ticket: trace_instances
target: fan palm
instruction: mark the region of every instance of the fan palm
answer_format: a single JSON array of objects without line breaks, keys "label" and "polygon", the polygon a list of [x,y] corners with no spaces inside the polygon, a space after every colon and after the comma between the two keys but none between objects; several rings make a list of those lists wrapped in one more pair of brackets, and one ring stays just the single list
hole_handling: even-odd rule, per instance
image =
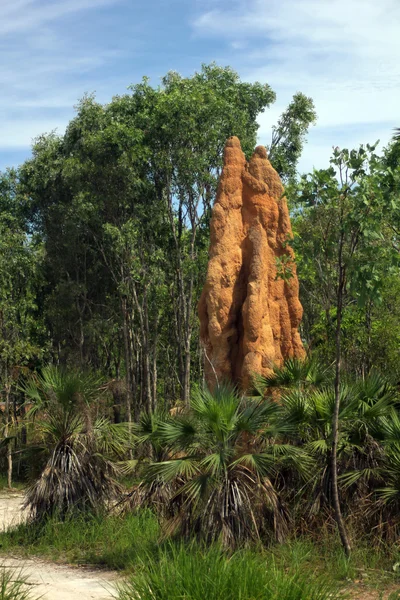
[{"label": "fan palm", "polygon": [[[159,410],[153,413],[142,413],[137,423],[133,424],[132,430],[134,443],[136,448],[135,459],[124,461],[121,466],[122,471],[126,476],[134,472],[139,476],[145,472],[150,462],[163,462],[169,458],[168,449],[160,437],[160,426],[171,419],[170,413]],[[168,515],[169,499],[175,489],[173,483],[164,481],[159,477],[154,477],[150,483],[140,480],[120,503],[124,509],[131,509],[140,506],[141,508],[146,507],[155,508],[158,514],[164,517]]]},{"label": "fan palm", "polygon": [[35,419],[35,433],[38,440],[37,450],[42,457],[43,468],[39,477],[27,490],[25,504],[33,518],[40,519],[55,513],[61,516],[72,510],[98,510],[120,490],[115,477],[116,469],[111,458],[122,453],[126,437],[124,426],[112,424],[106,418],[94,416],[94,401],[99,397],[99,382],[93,376],[76,372],[68,372],[55,367],[46,367],[40,376],[30,379],[23,388],[28,402],[32,405],[27,416]]},{"label": "fan palm", "polygon": [[279,430],[275,425],[280,406],[270,400],[250,399],[239,396],[234,390],[220,385],[214,394],[206,390],[197,389],[192,396],[189,409],[186,413],[171,417],[158,425],[158,438],[170,457],[166,460],[154,461],[146,470],[144,485],[151,486],[156,481],[172,487],[173,491],[169,499],[169,511],[172,517],[169,521],[167,530],[171,533],[178,530],[185,535],[195,533],[211,539],[220,538],[226,546],[234,546],[247,539],[255,539],[272,529],[278,540],[283,538],[287,525],[287,513],[281,501],[277,484],[281,468],[292,467],[305,474],[310,467],[310,459],[302,449],[289,445],[278,443],[287,427],[281,423]]},{"label": "fan palm", "polygon": [[293,358],[288,360],[280,367],[276,366],[271,374],[266,376],[255,375],[253,381],[255,392],[262,397],[266,395],[269,391],[277,388],[281,390],[297,388],[302,389],[316,389],[331,382],[333,378],[332,367],[327,367],[312,357],[307,357],[304,359]]},{"label": "fan palm", "polygon": [[[349,497],[353,499],[363,497],[368,493],[370,482],[379,478],[379,470],[382,463],[383,449],[380,440],[384,435],[382,429],[387,420],[391,423],[396,399],[396,391],[379,373],[372,373],[362,380],[340,385],[340,409],[339,420],[340,424],[338,450],[338,460],[342,483],[350,492]],[[325,385],[317,389],[313,387],[288,389],[280,396],[281,418],[293,427],[292,442],[300,444],[314,457],[319,467],[314,473],[310,483],[315,494],[307,496],[308,501],[312,498],[311,511],[316,514],[323,503],[330,503],[331,485],[330,455],[332,440],[332,420],[335,398],[333,386]]]}]

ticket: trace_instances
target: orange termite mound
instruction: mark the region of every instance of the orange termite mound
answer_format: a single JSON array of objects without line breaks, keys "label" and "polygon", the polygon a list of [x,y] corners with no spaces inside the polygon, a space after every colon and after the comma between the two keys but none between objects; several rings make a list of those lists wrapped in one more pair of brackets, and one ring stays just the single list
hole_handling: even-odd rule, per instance
[{"label": "orange termite mound", "polygon": [[281,365],[286,358],[305,356],[298,329],[303,310],[299,300],[299,288],[293,251],[287,243],[293,238],[287,205],[280,178],[268,160],[264,146],[257,147],[248,163],[245,158],[238,138],[230,137],[225,145],[224,164],[211,221],[209,260],[206,280],[199,304],[200,334],[204,348],[206,381],[211,390],[217,382],[232,381],[246,391],[254,374],[268,375],[274,365]]}]

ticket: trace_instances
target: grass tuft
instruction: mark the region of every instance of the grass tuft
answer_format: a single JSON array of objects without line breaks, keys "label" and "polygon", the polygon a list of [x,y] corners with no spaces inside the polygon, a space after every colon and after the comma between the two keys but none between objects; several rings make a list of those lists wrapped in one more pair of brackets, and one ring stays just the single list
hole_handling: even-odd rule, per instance
[{"label": "grass tuft", "polygon": [[26,586],[27,585],[27,581],[23,573],[19,570],[10,569],[6,568],[0,564],[0,600],[33,600],[33,598]]},{"label": "grass tuft", "polygon": [[139,567],[127,582],[119,587],[118,600],[205,600],[219,600],[223,599],[236,600],[332,600],[345,597],[340,595],[335,584],[314,574],[295,567],[288,570],[278,565],[270,553],[256,552],[249,550],[238,551],[230,556],[216,546],[205,548],[192,543],[188,546],[183,544],[173,545],[160,549],[155,560],[142,560]]}]

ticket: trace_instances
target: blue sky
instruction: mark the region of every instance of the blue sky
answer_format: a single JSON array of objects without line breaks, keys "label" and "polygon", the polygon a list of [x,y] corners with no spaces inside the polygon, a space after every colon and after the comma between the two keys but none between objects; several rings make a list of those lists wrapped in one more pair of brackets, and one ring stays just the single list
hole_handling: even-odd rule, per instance
[{"label": "blue sky", "polygon": [[0,169],[20,163],[30,155],[30,143],[35,136],[56,129],[61,134],[74,112],[73,106],[85,92],[96,92],[97,99],[106,103],[113,95],[124,93],[128,85],[147,75],[155,85],[169,69],[189,76],[204,62],[212,61],[235,68],[244,80],[268,82],[277,93],[277,102],[260,119],[259,142],[269,144],[271,127],[296,91],[301,91],[314,98],[319,118],[317,126],[313,128],[300,164],[300,171],[326,166],[332,146],[349,147],[379,139],[386,144],[394,126],[400,126],[400,0],[243,0],[35,0],[0,0]]}]

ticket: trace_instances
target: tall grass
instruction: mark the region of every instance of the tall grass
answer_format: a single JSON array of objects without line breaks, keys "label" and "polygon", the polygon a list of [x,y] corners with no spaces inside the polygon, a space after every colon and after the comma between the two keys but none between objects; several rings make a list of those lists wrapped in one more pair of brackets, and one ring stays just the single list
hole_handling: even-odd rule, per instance
[{"label": "tall grass", "polygon": [[[349,585],[356,580],[378,591],[399,582],[399,569],[392,569],[400,561],[398,547],[373,546],[368,538],[358,539],[350,559],[345,558],[336,535],[321,532],[320,539],[302,537],[264,548],[260,544],[233,553],[223,552],[213,545],[208,552],[204,547],[193,542],[182,546],[181,542],[174,540],[162,542],[161,530],[157,518],[148,509],[137,513],[118,516],[91,517],[75,516],[62,521],[54,517],[41,524],[36,523],[20,525],[6,532],[0,533],[0,553],[11,553],[26,556],[43,556],[55,561],[83,564],[92,564],[125,571],[133,575],[127,586],[119,592],[122,600],[138,599],[134,590],[142,589],[143,599],[160,600],[177,597],[181,600],[196,600],[196,594],[205,591],[211,599],[226,600],[236,587],[241,595],[231,596],[242,600],[275,599],[281,594],[282,598],[315,598],[323,598],[327,584],[320,581],[326,574],[340,586]],[[191,574],[191,584],[182,581],[182,577],[188,578],[187,572]],[[150,583],[153,596],[149,595]],[[157,580],[161,587],[157,592]],[[168,585],[162,586],[164,579]]]},{"label": "tall grass", "polygon": [[2,553],[11,551],[26,555],[36,555],[47,556],[53,560],[102,565],[115,569],[126,569],[139,560],[145,553],[150,554],[156,551],[160,531],[158,521],[150,511],[143,511],[139,514],[130,514],[123,517],[113,516],[71,516],[63,521],[53,517],[42,523],[22,524],[5,532],[0,533],[0,549]]},{"label": "tall grass", "polygon": [[33,598],[26,586],[27,579],[20,570],[8,569],[4,567],[0,563],[0,600],[33,600]]},{"label": "tall grass", "polygon": [[318,577],[312,570],[307,572],[298,567],[287,570],[278,565],[272,554],[247,550],[237,552],[232,555],[227,554],[217,546],[203,548],[193,543],[189,545],[171,545],[160,549],[154,560],[142,560],[138,569],[131,577],[128,582],[119,587],[119,600],[276,600],[332,600],[345,597],[339,593],[336,585],[325,578]]}]

